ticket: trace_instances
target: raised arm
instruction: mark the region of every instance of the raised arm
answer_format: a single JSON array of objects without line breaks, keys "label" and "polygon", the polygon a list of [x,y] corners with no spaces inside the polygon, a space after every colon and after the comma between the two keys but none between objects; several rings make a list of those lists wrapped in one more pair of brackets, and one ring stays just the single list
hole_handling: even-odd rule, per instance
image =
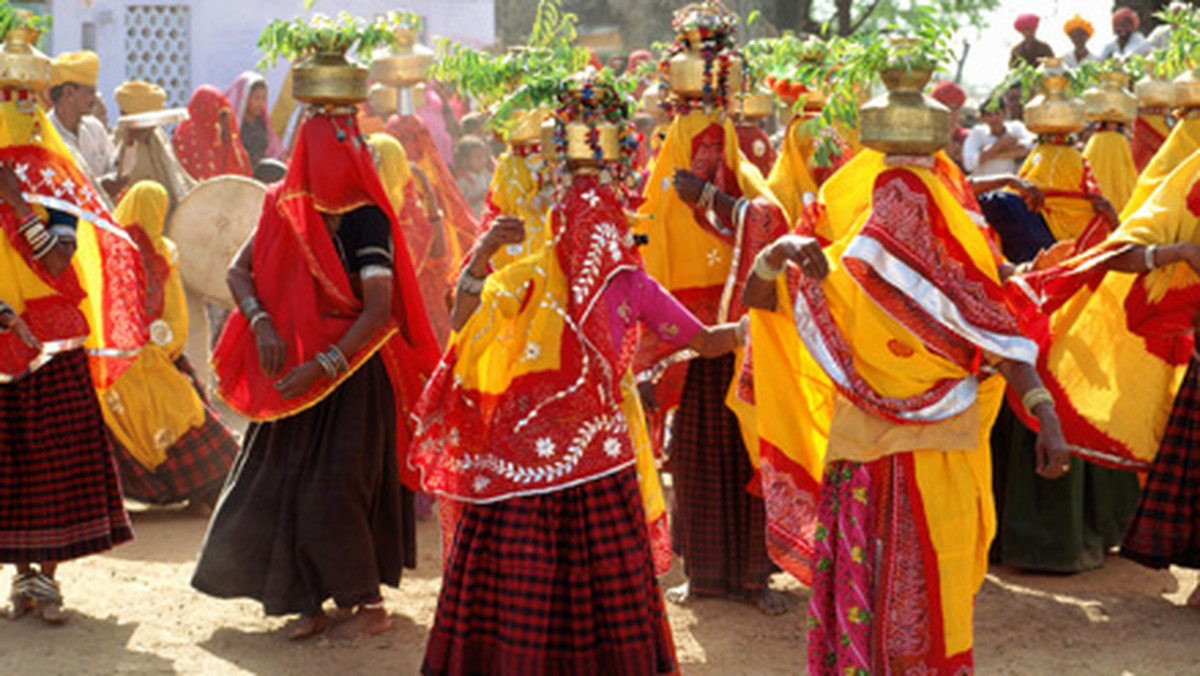
[{"label": "raised arm", "polygon": [[489,272],[488,267],[490,258],[505,245],[522,243],[525,237],[524,224],[521,219],[511,216],[502,216],[496,218],[486,232],[480,237],[470,255],[469,261],[460,274],[450,318],[453,330],[458,331],[463,327],[479,306],[484,283]]},{"label": "raised arm", "polygon": [[13,209],[19,224],[18,231],[30,247],[34,258],[41,261],[49,273],[56,277],[63,274],[68,269],[75,250],[75,236],[72,229],[52,227],[37,215],[23,197],[19,181],[11,167],[0,163],[0,199]]},{"label": "raised arm", "polygon": [[778,307],[775,279],[784,272],[787,261],[793,261],[807,277],[818,280],[824,279],[829,273],[828,261],[818,242],[813,238],[794,234],[783,236],[762,250],[756,258],[752,274],[748,276],[742,295],[742,303],[751,309],[774,310]]}]

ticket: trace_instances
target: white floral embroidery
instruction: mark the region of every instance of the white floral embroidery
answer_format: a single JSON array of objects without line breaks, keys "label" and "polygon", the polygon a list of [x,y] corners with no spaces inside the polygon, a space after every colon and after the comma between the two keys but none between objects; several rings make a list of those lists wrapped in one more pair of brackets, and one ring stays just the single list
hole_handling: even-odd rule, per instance
[{"label": "white floral embroidery", "polygon": [[535,361],[540,357],[541,353],[540,345],[534,342],[529,342],[524,350],[523,361]]},{"label": "white floral embroidery", "polygon": [[709,267],[715,267],[722,262],[722,256],[719,250],[714,248],[707,255],[707,263]]},{"label": "white floral embroidery", "polygon": [[593,190],[589,190],[582,195],[582,198],[589,203],[590,206],[595,207],[600,199],[596,193],[594,189]]},{"label": "white floral embroidery", "polygon": [[484,476],[478,476],[474,479],[473,486],[475,492],[481,492],[486,489],[489,484],[492,483],[490,479]]},{"label": "white floral embroidery", "polygon": [[24,163],[20,163],[15,166],[13,171],[22,183],[28,183],[28,175],[29,165]]},{"label": "white floral embroidery", "polygon": [[537,440],[535,450],[536,454],[541,458],[550,458],[554,456],[555,452],[555,444],[549,437],[544,437]]},{"label": "white floral embroidery", "polygon": [[621,447],[620,443],[617,439],[610,437],[604,441],[604,452],[611,458],[615,458],[619,456],[621,452]]}]

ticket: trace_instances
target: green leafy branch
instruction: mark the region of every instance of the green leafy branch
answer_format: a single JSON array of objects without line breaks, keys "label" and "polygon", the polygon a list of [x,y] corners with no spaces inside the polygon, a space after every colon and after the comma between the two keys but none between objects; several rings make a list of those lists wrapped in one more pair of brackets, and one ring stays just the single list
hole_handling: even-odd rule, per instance
[{"label": "green leafy branch", "polygon": [[278,19],[270,23],[259,36],[257,45],[264,54],[258,65],[261,70],[276,64],[279,59],[294,61],[317,53],[332,53],[344,55],[353,52],[357,61],[366,62],[374,50],[396,45],[396,31],[404,26],[419,30],[420,21],[416,14],[404,12],[389,12],[369,22],[343,11],[334,19],[320,13],[307,20],[299,18],[291,20]]},{"label": "green leafy branch", "polygon": [[11,30],[18,28],[26,28],[41,33],[48,31],[53,26],[53,17],[49,15],[40,15],[15,7],[7,0],[2,0],[0,4],[0,39],[4,39]]}]

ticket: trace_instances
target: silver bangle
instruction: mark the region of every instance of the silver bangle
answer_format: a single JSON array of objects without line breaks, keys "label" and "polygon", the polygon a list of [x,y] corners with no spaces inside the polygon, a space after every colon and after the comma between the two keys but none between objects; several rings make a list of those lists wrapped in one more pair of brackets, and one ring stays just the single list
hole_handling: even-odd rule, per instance
[{"label": "silver bangle", "polygon": [[337,344],[332,344],[326,353],[336,369],[339,373],[349,372],[349,363],[341,349]]},{"label": "silver bangle", "polygon": [[243,315],[247,317],[255,317],[259,312],[264,310],[264,307],[260,301],[255,296],[248,296],[239,301],[239,307],[241,310]]},{"label": "silver bangle", "polygon": [[1155,270],[1157,267],[1155,254],[1157,249],[1157,245],[1150,245],[1144,248],[1144,263],[1147,271]]},{"label": "silver bangle", "polygon": [[263,309],[259,309],[249,320],[249,324],[252,331],[256,330],[256,326],[259,321],[266,320],[270,321],[270,314]]},{"label": "silver bangle", "polygon": [[55,235],[49,234],[46,239],[40,247],[35,247],[32,252],[32,256],[35,260],[39,260],[47,256],[59,243],[59,238]]},{"label": "silver bangle", "polygon": [[484,288],[486,277],[477,277],[470,272],[469,269],[464,269],[460,275],[457,285],[458,290],[463,293],[477,296],[481,294]]},{"label": "silver bangle", "polygon": [[326,376],[331,379],[336,378],[338,374],[336,367],[332,362],[329,356],[323,352],[319,352],[315,355],[315,359],[325,372]]},{"label": "silver bangle", "polygon": [[706,182],[703,188],[699,199],[698,204],[703,210],[708,210],[712,208],[713,201],[717,192],[717,188],[713,182]]}]

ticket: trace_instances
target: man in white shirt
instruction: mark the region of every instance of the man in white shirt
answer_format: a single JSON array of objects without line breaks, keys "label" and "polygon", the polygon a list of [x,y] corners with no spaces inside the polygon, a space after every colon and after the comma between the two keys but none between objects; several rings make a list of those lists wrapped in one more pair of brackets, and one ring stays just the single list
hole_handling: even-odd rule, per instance
[{"label": "man in white shirt", "polygon": [[1015,120],[1006,121],[1003,106],[997,94],[981,106],[981,123],[970,130],[963,144],[963,167],[966,173],[983,176],[1007,174],[1016,174],[1035,139],[1026,129],[1022,122]]},{"label": "man in white shirt", "polygon": [[95,101],[99,70],[99,60],[95,53],[88,51],[61,54],[54,60],[52,85],[50,94],[53,105],[49,118],[80,165],[99,188],[108,195],[120,193],[121,183],[116,176],[116,149],[104,125],[90,113]]},{"label": "man in white shirt", "polygon": [[1127,7],[1122,7],[1114,12],[1112,19],[1113,32],[1116,37],[1114,41],[1105,46],[1100,58],[1103,62],[1113,58],[1126,58],[1139,53],[1145,41],[1144,35],[1137,30],[1140,24],[1140,17],[1135,11]]}]

